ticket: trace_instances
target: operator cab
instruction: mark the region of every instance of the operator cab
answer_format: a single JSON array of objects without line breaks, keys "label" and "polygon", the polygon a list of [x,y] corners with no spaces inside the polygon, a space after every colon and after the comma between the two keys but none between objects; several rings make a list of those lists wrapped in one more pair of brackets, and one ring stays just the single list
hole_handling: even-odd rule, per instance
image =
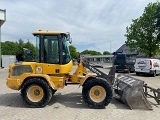
[{"label": "operator cab", "polygon": [[67,32],[67,33],[51,31],[44,31],[40,30],[33,33],[33,34],[36,38],[36,56],[35,61],[40,63],[55,64],[59,64],[61,65],[69,63],[71,60],[71,58],[68,45],[69,41],[71,44],[70,33]]}]

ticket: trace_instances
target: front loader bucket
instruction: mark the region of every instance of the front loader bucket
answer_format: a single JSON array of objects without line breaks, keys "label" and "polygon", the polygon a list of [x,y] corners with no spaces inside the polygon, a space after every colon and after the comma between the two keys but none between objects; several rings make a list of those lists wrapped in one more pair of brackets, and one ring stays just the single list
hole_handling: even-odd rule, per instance
[{"label": "front loader bucket", "polygon": [[144,81],[142,81],[138,79],[136,79],[128,75],[125,75],[119,74],[116,79],[115,86],[116,86],[115,91],[115,93],[117,93],[121,101],[126,104],[132,109],[137,109],[152,110],[152,106],[151,105],[148,101],[144,93],[143,89]]}]

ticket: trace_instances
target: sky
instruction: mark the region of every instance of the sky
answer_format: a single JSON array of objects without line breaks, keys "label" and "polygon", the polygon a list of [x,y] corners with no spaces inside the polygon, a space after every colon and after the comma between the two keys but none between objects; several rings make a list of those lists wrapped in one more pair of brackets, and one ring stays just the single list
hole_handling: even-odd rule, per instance
[{"label": "sky", "polygon": [[25,41],[29,41],[35,44],[35,37],[31,34],[35,31],[40,30],[49,30],[66,32],[70,32],[72,40],[72,45],[76,47],[77,51],[81,52],[87,49],[90,50],[94,50],[103,53],[103,51],[115,52],[120,47],[125,43],[126,39],[125,35],[126,31],[126,27],[132,23],[132,19],[135,19],[140,17],[144,11],[144,9],[148,3],[152,2],[156,2],[156,0],[97,0],[0,0],[0,9],[6,9],[6,22],[2,25],[1,30],[1,42],[8,41],[17,41],[21,39]]}]

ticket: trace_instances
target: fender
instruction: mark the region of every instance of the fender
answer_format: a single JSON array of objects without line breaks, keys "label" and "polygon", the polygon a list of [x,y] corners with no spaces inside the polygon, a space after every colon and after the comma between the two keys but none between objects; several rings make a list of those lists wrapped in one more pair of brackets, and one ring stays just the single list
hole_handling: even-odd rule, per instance
[{"label": "fender", "polygon": [[26,75],[26,76],[22,81],[22,85],[21,83],[20,89],[22,87],[24,82],[29,78],[34,78],[36,77],[40,78],[44,78],[45,82],[46,80],[47,82],[52,89],[55,89],[56,88],[54,84],[53,83],[52,81],[51,83],[51,79],[49,75],[43,74],[28,74],[30,75]]},{"label": "fender", "polygon": [[97,76],[97,74],[95,73],[87,73],[85,77],[80,84],[80,86],[84,86],[82,85],[90,78],[98,77]]}]

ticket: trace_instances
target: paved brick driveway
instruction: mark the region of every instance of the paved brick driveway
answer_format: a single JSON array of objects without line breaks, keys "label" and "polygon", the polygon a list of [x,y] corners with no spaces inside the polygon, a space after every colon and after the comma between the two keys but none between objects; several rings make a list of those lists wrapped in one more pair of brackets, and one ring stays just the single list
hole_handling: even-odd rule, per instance
[{"label": "paved brick driveway", "polygon": [[[159,120],[160,118],[160,105],[156,105],[155,101],[153,99],[149,99],[152,103],[153,109],[152,111],[136,110],[131,110],[120,102],[114,99],[111,102],[106,108],[107,109],[90,109],[83,101],[81,93],[81,88],[79,88],[75,85],[66,87],[62,90],[58,91],[53,97],[50,103],[44,108],[26,108],[21,99],[20,94],[18,91],[10,90],[6,85],[6,79],[8,70],[0,70],[0,120]],[[147,83],[154,87],[160,87],[160,76],[158,76],[154,78],[150,78],[142,76],[141,76],[137,78],[139,78],[143,80],[146,80]],[[107,69],[103,70],[107,73],[108,71]],[[133,74],[132,76],[138,77]]]}]

